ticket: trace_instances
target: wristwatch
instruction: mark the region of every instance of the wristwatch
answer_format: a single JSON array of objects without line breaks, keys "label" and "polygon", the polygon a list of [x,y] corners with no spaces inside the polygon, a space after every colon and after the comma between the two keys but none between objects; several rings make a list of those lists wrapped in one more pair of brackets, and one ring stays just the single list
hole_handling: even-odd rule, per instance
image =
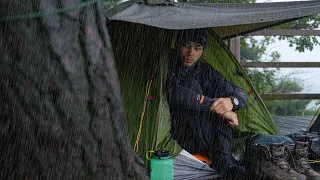
[{"label": "wristwatch", "polygon": [[238,108],[239,104],[239,100],[236,98],[232,96],[230,96],[231,101],[233,106],[233,110],[236,110]]}]

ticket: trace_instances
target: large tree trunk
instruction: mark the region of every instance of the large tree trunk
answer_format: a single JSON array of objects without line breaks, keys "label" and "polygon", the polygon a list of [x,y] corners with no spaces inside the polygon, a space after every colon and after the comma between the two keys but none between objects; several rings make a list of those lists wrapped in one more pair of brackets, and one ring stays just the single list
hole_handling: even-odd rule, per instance
[{"label": "large tree trunk", "polygon": [[[0,179],[126,179],[147,178],[144,167],[139,163],[139,159],[129,143],[118,82],[107,31],[101,3],[94,3],[87,6],[63,13],[56,13],[40,18],[30,17],[25,20],[14,20],[0,23],[0,155]],[[9,0],[0,0],[0,17],[4,17],[40,11],[47,12],[60,8],[70,7],[80,3],[80,0],[27,0],[23,1]]]}]

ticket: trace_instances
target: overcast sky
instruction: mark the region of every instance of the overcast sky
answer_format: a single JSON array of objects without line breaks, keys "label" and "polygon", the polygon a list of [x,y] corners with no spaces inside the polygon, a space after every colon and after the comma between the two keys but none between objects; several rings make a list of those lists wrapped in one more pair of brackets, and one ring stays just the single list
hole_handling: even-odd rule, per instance
[{"label": "overcast sky", "polygon": [[[278,51],[281,55],[280,61],[283,62],[319,62],[320,60],[319,51],[320,53],[320,47],[319,45],[315,46],[313,50],[311,51],[307,50],[304,52],[299,53],[297,50],[296,52],[294,47],[289,47],[289,42],[288,44],[286,40],[280,41],[277,40],[276,43],[272,44],[267,47],[266,54],[262,56],[262,61],[266,61],[271,59],[270,56],[273,51]],[[284,76],[288,74],[295,74],[295,75],[291,77],[299,78],[306,87],[307,88],[303,91],[306,93],[320,93],[320,82],[319,84],[320,76],[320,68],[282,68],[281,67],[279,76]],[[261,39],[264,37],[256,36],[257,39]]]}]

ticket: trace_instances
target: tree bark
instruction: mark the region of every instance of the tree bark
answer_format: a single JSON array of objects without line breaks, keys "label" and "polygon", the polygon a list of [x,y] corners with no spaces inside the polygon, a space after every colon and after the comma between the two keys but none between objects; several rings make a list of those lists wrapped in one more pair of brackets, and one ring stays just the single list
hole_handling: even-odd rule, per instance
[{"label": "tree bark", "polygon": [[[93,4],[63,13],[54,13],[44,17],[4,22],[0,22],[0,143],[0,179],[147,179],[145,169],[129,143],[124,113],[115,66],[105,22],[102,3],[93,3]],[[79,0],[40,0],[24,1],[0,0],[0,17],[5,17],[33,12],[48,12],[56,9],[70,7],[83,2]]]}]

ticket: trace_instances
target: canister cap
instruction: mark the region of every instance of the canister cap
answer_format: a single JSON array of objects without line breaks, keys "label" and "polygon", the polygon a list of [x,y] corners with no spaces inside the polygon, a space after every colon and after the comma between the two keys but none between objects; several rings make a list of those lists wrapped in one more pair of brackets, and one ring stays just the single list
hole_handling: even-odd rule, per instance
[{"label": "canister cap", "polygon": [[156,158],[160,159],[164,157],[170,157],[170,152],[167,150],[156,150],[154,153],[154,158]]}]

